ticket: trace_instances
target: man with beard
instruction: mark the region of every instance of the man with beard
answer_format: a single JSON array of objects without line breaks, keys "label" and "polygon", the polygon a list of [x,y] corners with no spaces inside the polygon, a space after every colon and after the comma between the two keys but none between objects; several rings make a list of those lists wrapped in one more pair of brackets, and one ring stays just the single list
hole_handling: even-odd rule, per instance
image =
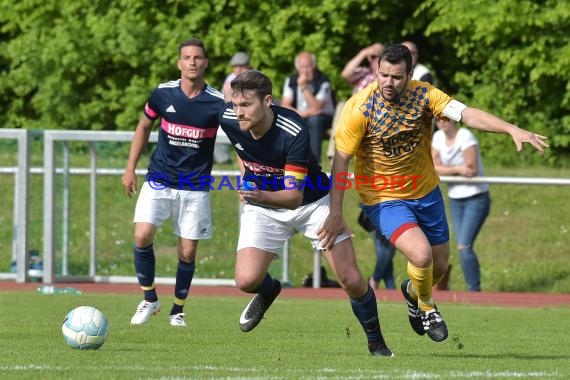
[{"label": "man with beard", "polygon": [[[339,181],[338,174],[347,172],[350,160],[355,156],[355,178],[364,212],[382,233],[408,260],[407,272],[409,277],[400,286],[408,306],[409,323],[418,335],[426,334],[436,342],[444,341],[448,335],[447,327],[432,297],[432,287],[440,281],[448,267],[449,247],[449,233],[443,199],[438,185],[439,181],[431,155],[431,121],[433,117],[444,117],[482,131],[509,134],[520,152],[524,143],[529,143],[541,152],[547,146],[546,137],[527,131],[484,111],[465,105],[428,83],[412,80],[413,67],[411,53],[405,45],[395,44],[387,47],[379,60],[376,85],[367,87],[350,98],[344,108],[335,137],[336,147],[332,167],[332,177],[335,182]],[[330,192],[331,210],[319,233],[320,243],[329,248],[338,235],[348,231],[341,212],[345,187],[333,184]]]}]

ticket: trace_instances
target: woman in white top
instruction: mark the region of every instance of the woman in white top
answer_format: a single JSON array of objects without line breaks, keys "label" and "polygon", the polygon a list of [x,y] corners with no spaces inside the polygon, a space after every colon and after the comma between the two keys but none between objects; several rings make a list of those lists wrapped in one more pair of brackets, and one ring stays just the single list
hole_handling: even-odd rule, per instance
[{"label": "woman in white top", "polygon": [[[473,248],[474,242],[483,224],[489,213],[490,207],[489,185],[476,183],[448,183],[448,190],[449,203],[453,228],[456,238],[462,268],[467,286],[469,291],[480,291],[480,269],[478,259]],[[445,119],[436,119],[438,129],[434,134],[432,141],[432,154],[436,170],[439,175],[447,176],[454,175],[468,177],[483,176],[483,166],[478,142],[472,132],[465,128],[457,128],[454,121]]]}]

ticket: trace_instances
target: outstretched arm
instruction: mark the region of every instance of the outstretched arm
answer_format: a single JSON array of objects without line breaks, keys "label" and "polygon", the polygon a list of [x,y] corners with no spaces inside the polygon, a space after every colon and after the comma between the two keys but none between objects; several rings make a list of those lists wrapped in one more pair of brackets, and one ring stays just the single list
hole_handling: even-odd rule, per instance
[{"label": "outstretched arm", "polygon": [[461,113],[461,121],[469,127],[483,131],[498,133],[509,134],[512,138],[516,146],[518,151],[521,151],[524,143],[529,143],[540,152],[543,152],[545,148],[549,146],[546,141],[547,137],[522,129],[515,125],[507,122],[494,115],[479,109],[470,107],[466,107]]}]

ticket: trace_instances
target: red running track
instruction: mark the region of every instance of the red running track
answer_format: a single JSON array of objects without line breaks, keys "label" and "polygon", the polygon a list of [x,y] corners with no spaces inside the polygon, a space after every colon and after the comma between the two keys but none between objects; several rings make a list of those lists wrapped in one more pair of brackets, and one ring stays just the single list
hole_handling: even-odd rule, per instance
[{"label": "red running track", "polygon": [[[457,303],[473,305],[486,305],[520,307],[537,307],[562,306],[570,307],[570,294],[548,293],[495,292],[434,291],[434,298],[439,303]],[[55,285],[65,287],[74,287],[86,293],[107,293],[140,294],[140,287],[136,284],[112,283],[63,283]],[[330,298],[343,299],[347,297],[344,291],[338,288],[323,288],[319,289],[307,288],[284,288],[280,297],[315,298],[325,299]],[[250,296],[231,286],[192,286],[191,295],[210,296]],[[35,291],[42,283],[18,283],[11,281],[0,281],[0,291]],[[382,301],[402,302],[403,298],[399,290],[383,290],[376,290],[377,300]],[[157,287],[161,293],[173,293],[173,285],[159,285]]]}]

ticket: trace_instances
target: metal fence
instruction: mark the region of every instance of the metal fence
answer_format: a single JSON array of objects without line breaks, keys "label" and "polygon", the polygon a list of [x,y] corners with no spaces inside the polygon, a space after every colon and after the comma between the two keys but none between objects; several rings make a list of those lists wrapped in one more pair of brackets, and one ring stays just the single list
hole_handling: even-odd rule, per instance
[{"label": "metal fence", "polygon": [[[14,213],[12,255],[17,267],[16,273],[0,273],[0,279],[10,279],[19,282],[26,282],[30,280],[28,273],[29,179],[30,173],[43,175],[43,283],[51,283],[58,281],[137,282],[135,276],[99,276],[96,272],[97,181],[99,175],[123,175],[123,169],[97,168],[97,159],[96,142],[131,142],[135,132],[78,131],[47,130],[43,132],[44,149],[43,154],[43,167],[30,168],[30,132],[25,130],[7,129],[0,129],[0,139],[10,139],[17,140],[18,148],[18,165],[13,167],[0,167],[0,174],[11,174],[15,175],[14,188]],[[89,268],[87,277],[77,278],[67,275],[67,226],[69,219],[67,208],[69,185],[68,178],[72,175],[88,175],[90,179],[89,204],[90,213],[89,239]],[[570,186],[570,179],[514,177],[479,177],[469,178],[453,176],[442,176],[442,182],[467,183],[545,185]],[[57,194],[55,179],[57,175],[64,175],[63,195],[63,218],[62,274],[56,278],[55,267],[56,248],[55,243],[55,201]],[[86,168],[69,168],[69,151],[67,142],[78,141],[88,143],[90,154],[90,166]],[[289,241],[284,246],[282,258],[282,281],[289,283]],[[314,255],[313,287],[320,287],[321,253],[317,250]],[[192,282],[197,285],[235,285],[232,279],[197,279]],[[64,143],[63,167],[56,168],[56,153],[55,144],[59,141]],[[212,176],[239,175],[239,171],[219,171],[213,170]],[[229,144],[225,134],[219,133],[215,144]],[[155,282],[173,284],[174,278],[159,278]],[[151,134],[150,142],[157,142],[157,132]],[[147,171],[139,169],[136,174],[142,175]]]},{"label": "metal fence", "polygon": [[26,265],[17,265],[16,273],[6,273],[4,277],[15,279],[19,282],[24,282],[27,277],[28,248],[29,196],[29,165],[30,159],[29,138],[30,134],[27,130],[9,129],[0,129],[0,139],[12,139],[17,141],[18,149],[18,163],[17,167],[9,168],[9,172],[13,174],[15,178],[14,183],[14,205],[13,228],[12,251],[12,259],[19,263],[26,263]]}]

